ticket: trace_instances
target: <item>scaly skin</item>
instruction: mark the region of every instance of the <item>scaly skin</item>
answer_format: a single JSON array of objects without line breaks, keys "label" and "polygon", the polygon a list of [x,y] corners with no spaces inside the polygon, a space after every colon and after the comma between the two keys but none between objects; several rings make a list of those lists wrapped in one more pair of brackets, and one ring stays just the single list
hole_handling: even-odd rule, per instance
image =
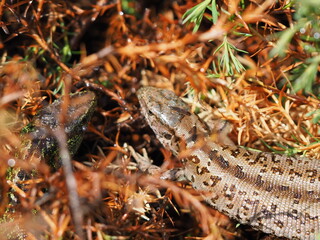
[{"label": "scaly skin", "polygon": [[221,146],[210,140],[208,131],[197,115],[191,113],[188,105],[170,91],[151,87],[143,87],[137,93],[143,114],[151,127],[162,144],[173,152],[176,156],[184,150],[180,148],[182,142],[190,152],[190,156],[182,160],[185,168],[185,175],[195,189],[207,192],[203,196],[211,206],[244,224],[250,224],[253,228],[282,237],[286,237],[290,239],[301,239],[312,240],[319,239],[320,225],[320,160],[297,156],[293,157],[271,153],[249,151],[236,146]]},{"label": "scaly skin", "polygon": [[[51,167],[54,170],[58,169],[61,165],[58,155],[59,155],[58,147],[55,138],[52,134],[60,124],[59,119],[61,111],[61,107],[62,99],[58,99],[51,104],[45,107],[39,111],[31,122],[27,126],[22,129],[22,137],[27,138],[24,142],[24,144],[30,154],[39,153],[42,159],[44,159]],[[72,156],[78,149],[83,138],[83,135],[95,109],[96,103],[96,97],[94,93],[89,91],[77,92],[79,93],[70,94],[70,102],[67,109],[66,121],[64,125],[64,128],[67,135],[68,143],[68,148]]]},{"label": "scaly skin", "polygon": [[[50,165],[53,172],[62,166],[59,157],[59,148],[55,137],[59,137],[55,132],[61,124],[60,117],[63,98],[61,98],[56,100],[51,104],[41,109],[30,123],[21,130],[22,145],[15,155],[22,159],[27,159],[34,154],[40,157],[44,161]],[[71,156],[75,154],[81,143],[88,124],[95,109],[96,103],[96,97],[94,93],[89,91],[82,91],[70,95],[70,101],[67,107],[66,118],[63,126],[67,137],[68,148]],[[14,221],[17,219],[15,227],[12,225],[9,229],[2,231],[0,229],[1,236],[6,236],[6,239],[29,239],[23,228],[19,223],[18,216],[14,207],[18,202],[16,197],[14,197],[14,191],[13,189],[8,192],[10,199],[5,215],[1,216],[1,221]],[[34,171],[28,172],[18,168],[14,170],[12,169],[8,170],[7,180],[16,181],[15,177],[20,180],[32,177],[36,172]],[[18,185],[23,191],[25,184],[18,183]],[[0,200],[2,201],[4,196],[0,196]]]}]

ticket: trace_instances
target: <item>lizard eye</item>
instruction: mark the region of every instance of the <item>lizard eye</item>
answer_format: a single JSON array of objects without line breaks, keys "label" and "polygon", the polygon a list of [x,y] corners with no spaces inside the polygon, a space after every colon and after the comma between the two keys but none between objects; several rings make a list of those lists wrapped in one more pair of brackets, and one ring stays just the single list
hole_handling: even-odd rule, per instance
[{"label": "lizard eye", "polygon": [[165,135],[164,133],[164,138],[168,140],[170,140],[172,137],[172,135],[167,133]]}]

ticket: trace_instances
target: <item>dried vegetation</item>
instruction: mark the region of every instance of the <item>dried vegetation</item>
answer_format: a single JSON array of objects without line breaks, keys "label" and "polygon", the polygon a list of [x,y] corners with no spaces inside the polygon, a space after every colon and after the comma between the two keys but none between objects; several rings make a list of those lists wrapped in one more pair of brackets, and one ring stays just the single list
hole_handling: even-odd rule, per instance
[{"label": "dried vegetation", "polygon": [[[159,144],[139,113],[139,106],[135,93],[140,86],[149,85],[171,89],[192,104],[193,110],[209,122],[217,118],[229,121],[231,126],[230,136],[235,143],[257,149],[292,154],[299,153],[320,159],[319,122],[320,114],[319,61],[319,3],[315,1],[240,1],[226,0],[130,1],[55,1],[43,0],[39,1],[0,1],[1,28],[0,51],[1,55],[0,78],[0,132],[1,214],[0,239],[224,239],[260,239],[262,234],[244,226],[237,229],[235,223],[205,205],[197,192],[187,186],[159,179],[158,174],[142,174],[132,156],[144,155],[145,159],[151,159],[164,170],[179,165],[178,161]],[[16,158],[20,142],[19,131],[41,107],[62,94],[86,88],[95,91],[99,99],[97,108],[79,152],[72,161],[74,172],[66,172],[62,169],[52,173],[45,163],[35,164],[28,159]],[[37,172],[33,178],[22,181],[9,178],[18,167]],[[78,196],[70,194],[69,175],[75,178]],[[8,167],[14,159],[14,169]]]}]

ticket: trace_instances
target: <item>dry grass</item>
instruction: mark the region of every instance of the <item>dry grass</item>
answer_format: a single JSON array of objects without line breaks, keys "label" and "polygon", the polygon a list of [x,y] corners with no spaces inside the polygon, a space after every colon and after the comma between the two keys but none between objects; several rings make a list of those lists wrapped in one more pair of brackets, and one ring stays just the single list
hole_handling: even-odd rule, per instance
[{"label": "dry grass", "polygon": [[[284,41],[278,34],[291,28],[298,20],[294,18],[295,8],[286,5],[288,1],[263,1],[239,2],[228,0],[217,1],[220,14],[215,25],[204,19],[197,34],[192,34],[193,25],[181,25],[183,13],[200,1],[158,1],[152,4],[147,1],[127,1],[132,8],[123,8],[119,2],[101,1],[41,1],[3,1],[0,5],[1,26],[0,51],[1,55],[0,78],[0,132],[1,214],[0,239],[23,239],[159,239],[236,239],[236,235],[243,239],[261,239],[261,234],[245,227],[237,228],[228,218],[206,206],[197,192],[189,187],[163,180],[156,174],[149,176],[140,172],[127,146],[132,146],[133,152],[142,154],[145,148],[149,158],[164,169],[180,166],[170,153],[162,148],[142,118],[135,93],[140,86],[149,85],[171,89],[191,103],[194,110],[209,121],[218,118],[231,122],[230,136],[236,144],[269,151],[268,147],[288,154],[299,153],[320,159],[319,127],[318,123],[320,102],[317,97],[319,86],[319,73],[315,76],[312,93],[308,93],[291,81],[297,72],[308,69],[306,64],[317,57],[317,51],[306,51],[302,46],[308,45],[317,49],[318,42],[304,39],[318,30],[306,27],[304,34],[296,33],[288,42],[284,54],[269,53]],[[85,88],[94,90],[99,98],[98,105],[80,150],[72,161],[82,213],[77,215],[70,200],[70,190],[65,182],[69,174],[60,169],[52,174],[45,164],[32,165],[31,160],[17,157],[20,144],[19,132],[43,104],[48,103],[61,94]],[[10,178],[8,168],[8,159],[16,159],[15,167],[37,171],[36,177],[23,181]],[[226,45],[220,46],[225,40],[237,49],[230,50],[237,61],[226,60]],[[236,64],[244,66],[238,72]]]}]

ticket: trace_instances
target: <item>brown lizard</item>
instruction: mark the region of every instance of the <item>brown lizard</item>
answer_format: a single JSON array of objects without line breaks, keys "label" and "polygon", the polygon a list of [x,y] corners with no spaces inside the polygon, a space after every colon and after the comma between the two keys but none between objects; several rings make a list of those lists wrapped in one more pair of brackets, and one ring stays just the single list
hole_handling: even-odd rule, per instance
[{"label": "brown lizard", "polygon": [[[282,237],[311,240],[320,239],[320,160],[297,156],[291,157],[274,153],[250,151],[237,146],[221,146],[210,139],[210,133],[208,129],[198,116],[190,112],[189,106],[171,91],[152,87],[142,87],[137,93],[143,114],[151,127],[162,144],[177,156],[184,150],[188,151],[188,156],[182,160],[185,170],[185,175],[195,189],[207,192],[204,197],[211,206],[242,223],[251,225],[253,228]],[[182,144],[186,145],[184,149],[181,148]]]}]

